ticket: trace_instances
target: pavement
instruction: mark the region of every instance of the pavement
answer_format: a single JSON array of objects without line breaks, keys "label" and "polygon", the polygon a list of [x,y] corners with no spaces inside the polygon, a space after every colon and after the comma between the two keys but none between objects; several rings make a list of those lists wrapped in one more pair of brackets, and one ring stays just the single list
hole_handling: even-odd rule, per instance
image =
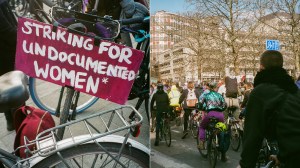
[{"label": "pavement", "polygon": [[[13,150],[14,139],[16,134],[15,131],[7,131],[6,126],[6,121],[5,117],[3,113],[0,113],[0,122],[2,125],[2,127],[0,127],[0,148],[1,148],[7,151],[12,152]],[[85,111],[77,115],[77,119],[91,115],[101,111],[110,109],[115,108],[120,105],[101,99],[99,99],[94,105]],[[149,148],[150,147],[149,138],[149,125],[146,114],[144,105],[143,103],[141,107],[138,111],[142,114],[143,118],[144,118],[139,137],[135,138],[131,136],[130,137],[130,138],[139,142]],[[73,134],[80,133],[81,129],[82,131],[82,126],[80,125],[75,125],[76,126],[72,127]],[[128,101],[126,104],[134,106],[137,101],[137,99],[133,99],[135,100]],[[26,105],[34,106],[36,107],[32,100],[30,98],[26,103]],[[56,124],[57,126],[59,122],[59,118],[52,116]],[[125,118],[127,119],[130,113],[131,112],[127,112],[127,114],[124,114]],[[94,124],[99,124],[97,120],[93,120]],[[55,94],[53,93],[46,93],[49,94]],[[52,100],[57,100],[55,99],[49,99]]]}]

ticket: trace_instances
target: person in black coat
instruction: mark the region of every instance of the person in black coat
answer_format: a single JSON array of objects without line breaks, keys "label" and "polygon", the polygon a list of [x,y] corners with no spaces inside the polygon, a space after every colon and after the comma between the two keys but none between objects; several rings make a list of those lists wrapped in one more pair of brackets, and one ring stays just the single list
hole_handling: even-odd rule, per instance
[{"label": "person in black coat", "polygon": [[261,71],[256,74],[254,81],[254,88],[250,95],[246,108],[247,112],[245,118],[245,123],[243,141],[243,149],[241,154],[240,167],[245,168],[254,168],[257,160],[262,143],[264,138],[274,141],[277,141],[279,150],[277,157],[273,155],[270,157],[276,161],[277,165],[280,161],[281,167],[288,168],[292,168],[299,167],[300,149],[300,129],[299,125],[300,121],[300,93],[292,78],[283,67],[283,57],[279,51],[265,51],[261,56],[260,61],[261,67]]},{"label": "person in black coat", "polygon": [[[16,19],[11,10],[9,4],[7,0],[0,0],[0,75],[2,75],[10,71],[14,71],[15,57],[16,50],[17,28],[17,23]],[[13,117],[12,112],[16,109],[12,109],[4,112],[7,123],[7,130],[10,131],[14,130],[13,121]]]},{"label": "person in black coat", "polygon": [[155,146],[158,146],[159,144],[159,132],[161,120],[162,114],[164,112],[169,112],[169,105],[170,103],[168,95],[164,90],[164,87],[160,82],[157,86],[157,90],[154,94],[151,100],[151,106],[150,104],[151,111],[153,111],[154,105],[155,102],[156,104],[156,133]]},{"label": "person in black coat", "polygon": [[182,139],[184,139],[188,133],[187,128],[189,115],[190,115],[193,109],[195,109],[195,107],[193,108],[187,106],[187,102],[186,101],[190,93],[194,93],[194,95],[196,99],[199,99],[200,95],[200,93],[198,89],[195,89],[194,84],[193,82],[188,82],[187,89],[184,89],[179,99],[179,104],[182,104],[182,106],[184,110],[184,129]]}]

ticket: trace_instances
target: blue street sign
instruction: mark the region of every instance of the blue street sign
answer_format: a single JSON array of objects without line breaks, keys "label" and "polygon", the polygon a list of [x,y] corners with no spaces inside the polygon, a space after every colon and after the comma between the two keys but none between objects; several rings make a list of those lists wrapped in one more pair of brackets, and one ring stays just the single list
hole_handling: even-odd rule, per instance
[{"label": "blue street sign", "polygon": [[279,40],[266,40],[266,50],[275,50],[279,51],[280,49],[280,45]]}]

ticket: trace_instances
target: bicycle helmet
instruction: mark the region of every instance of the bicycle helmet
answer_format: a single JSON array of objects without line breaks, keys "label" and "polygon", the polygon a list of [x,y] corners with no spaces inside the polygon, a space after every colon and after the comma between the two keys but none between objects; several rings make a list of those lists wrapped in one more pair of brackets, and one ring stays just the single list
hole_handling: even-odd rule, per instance
[{"label": "bicycle helmet", "polygon": [[215,82],[210,82],[208,85],[210,89],[215,89],[217,87],[217,83]]},{"label": "bicycle helmet", "polygon": [[222,122],[218,122],[217,124],[216,122],[215,128],[219,129],[221,131],[226,131],[226,129],[227,129],[225,124]]},{"label": "bicycle helmet", "polygon": [[163,84],[159,83],[158,85],[157,83],[157,90],[159,91],[163,91]]}]

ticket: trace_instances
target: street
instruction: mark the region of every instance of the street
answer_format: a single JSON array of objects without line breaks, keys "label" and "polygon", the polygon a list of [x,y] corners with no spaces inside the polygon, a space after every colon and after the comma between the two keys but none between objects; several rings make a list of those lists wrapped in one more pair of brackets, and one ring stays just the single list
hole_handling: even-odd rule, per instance
[{"label": "street", "polygon": [[[155,136],[155,132],[150,132],[151,146],[151,164],[153,168],[174,168],[172,167],[181,168],[208,168],[209,166],[208,159],[202,158],[196,146],[196,139],[193,138],[189,132],[185,139],[181,139],[182,135],[182,126],[176,126],[173,121],[171,128],[171,133],[172,139],[170,147],[167,147],[166,143],[163,141],[160,142],[159,146],[154,146]],[[226,163],[222,162],[219,158],[216,165],[217,168],[235,168],[238,164],[240,156],[241,148],[238,152],[234,152],[230,147],[226,155],[230,158]]]}]

